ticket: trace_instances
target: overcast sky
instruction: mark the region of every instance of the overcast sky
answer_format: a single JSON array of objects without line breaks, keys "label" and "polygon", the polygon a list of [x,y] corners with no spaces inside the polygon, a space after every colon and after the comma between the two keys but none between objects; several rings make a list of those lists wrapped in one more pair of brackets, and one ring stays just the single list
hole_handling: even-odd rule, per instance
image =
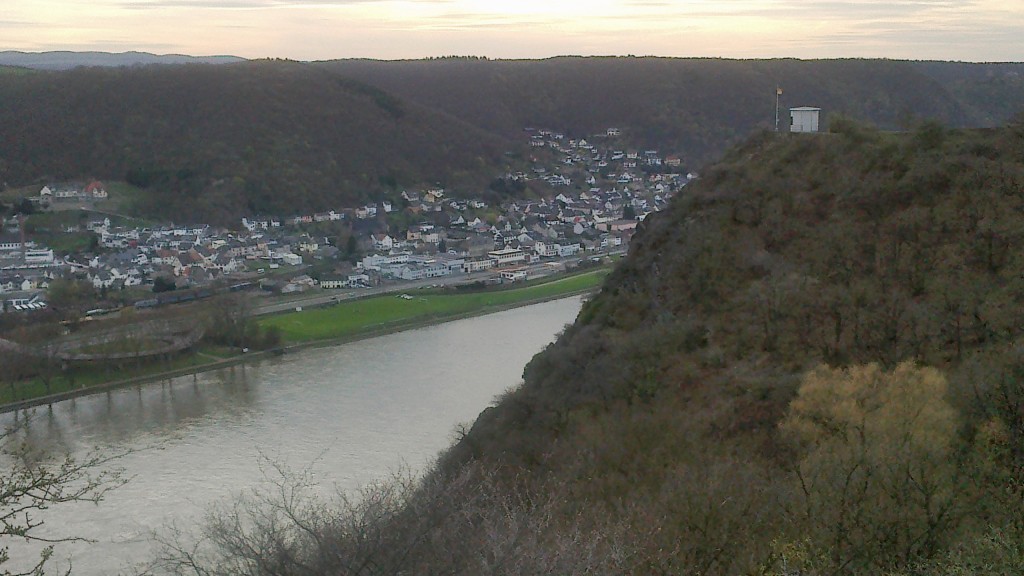
[{"label": "overcast sky", "polygon": [[362,57],[392,59],[450,55],[475,55],[496,58],[538,58],[565,54],[591,55],[718,56],[740,58],[796,57],[801,58],[865,57],[978,61],[1024,61],[1024,0],[521,0],[505,2],[477,0],[0,0],[0,50],[44,51],[55,50],[141,51],[198,55],[230,54],[246,57],[277,57],[310,60]]}]

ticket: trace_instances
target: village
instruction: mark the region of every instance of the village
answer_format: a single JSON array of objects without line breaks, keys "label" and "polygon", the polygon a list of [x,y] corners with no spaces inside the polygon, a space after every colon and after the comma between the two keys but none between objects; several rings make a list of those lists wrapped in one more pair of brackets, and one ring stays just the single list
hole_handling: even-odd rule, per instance
[{"label": "village", "polygon": [[556,131],[526,128],[530,149],[530,172],[505,173],[495,180],[499,186],[530,193],[493,206],[483,195],[452,194],[440,187],[402,191],[399,198],[312,214],[242,218],[236,230],[204,224],[139,226],[102,208],[109,195],[102,182],[93,181],[84,186],[51,183],[26,200],[38,211],[80,209],[81,223],[68,226],[58,233],[94,235],[87,249],[62,252],[35,240],[23,216],[4,219],[0,237],[0,296],[3,312],[30,312],[48,308],[50,283],[62,279],[87,283],[97,292],[97,306],[116,293],[121,303],[144,307],[156,304],[155,293],[215,287],[261,288],[265,293],[282,294],[404,285],[429,279],[500,282],[517,282],[575,267],[582,260],[625,250],[639,222],[649,213],[658,211],[696,175],[683,172],[681,158],[616,147],[622,131],[614,127],[589,139],[571,139]]}]

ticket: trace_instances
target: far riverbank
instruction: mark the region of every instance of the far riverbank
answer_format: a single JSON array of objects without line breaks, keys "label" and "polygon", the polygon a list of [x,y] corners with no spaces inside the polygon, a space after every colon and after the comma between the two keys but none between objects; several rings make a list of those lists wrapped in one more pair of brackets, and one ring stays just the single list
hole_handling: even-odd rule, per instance
[{"label": "far riverbank", "polygon": [[[275,315],[261,320],[261,324],[280,327],[287,344],[271,350],[220,357],[200,351],[185,358],[184,364],[154,371],[150,366],[148,372],[79,387],[72,387],[49,394],[42,393],[0,405],[0,414],[166,379],[222,369],[312,347],[326,347],[432,325],[595,292],[609,271],[603,268],[519,288],[464,293],[378,296],[361,300],[342,302],[327,307]],[[51,383],[52,389],[59,383]]]}]

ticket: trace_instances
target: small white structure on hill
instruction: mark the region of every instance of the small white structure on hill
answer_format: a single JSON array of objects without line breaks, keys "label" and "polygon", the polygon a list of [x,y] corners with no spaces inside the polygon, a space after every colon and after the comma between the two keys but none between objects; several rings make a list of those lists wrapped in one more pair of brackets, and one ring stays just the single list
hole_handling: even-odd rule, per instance
[{"label": "small white structure on hill", "polygon": [[821,109],[814,107],[798,107],[790,109],[791,121],[790,131],[802,133],[819,132],[819,117]]}]

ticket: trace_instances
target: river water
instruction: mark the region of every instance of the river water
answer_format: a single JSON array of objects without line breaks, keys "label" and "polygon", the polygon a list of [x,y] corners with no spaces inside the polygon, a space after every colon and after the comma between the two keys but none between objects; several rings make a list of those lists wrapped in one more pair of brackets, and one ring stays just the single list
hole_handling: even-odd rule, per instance
[{"label": "river water", "polygon": [[[71,400],[36,410],[21,436],[45,458],[60,459],[66,452],[81,458],[95,448],[108,452],[132,451],[116,462],[132,479],[97,505],[76,503],[48,510],[40,534],[85,537],[97,542],[59,544],[54,567],[64,566],[71,555],[74,575],[111,575],[152,557],[151,535],[171,524],[194,526],[212,505],[266,481],[261,469],[270,460],[311,474],[325,489],[340,488],[348,493],[401,467],[419,471],[452,441],[455,426],[469,423],[502,392],[520,382],[524,365],[577,316],[582,299],[570,298],[328,348],[313,349],[254,364]],[[18,565],[29,556],[23,545],[11,543]],[[6,415],[3,424],[10,424],[14,416]]]}]

